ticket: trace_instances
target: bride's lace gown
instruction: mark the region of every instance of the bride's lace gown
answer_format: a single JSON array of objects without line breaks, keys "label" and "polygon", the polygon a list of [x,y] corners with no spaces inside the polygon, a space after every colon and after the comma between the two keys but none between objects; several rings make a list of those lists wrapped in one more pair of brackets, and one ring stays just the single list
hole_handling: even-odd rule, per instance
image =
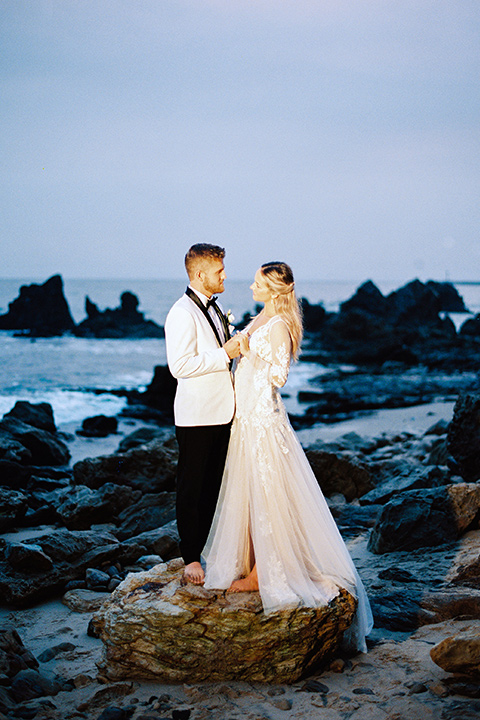
[{"label": "bride's lace gown", "polygon": [[291,426],[278,390],[287,380],[291,357],[291,338],[285,322],[277,315],[251,333],[249,354],[240,359],[235,375],[236,411],[220,495],[211,531],[203,553],[207,564],[205,588],[227,589],[234,580],[247,575],[256,561],[261,599],[266,614],[289,606],[310,606],[325,605],[338,594],[340,585],[352,593],[358,600],[357,615],[350,631],[350,643],[365,651],[365,638],[372,626],[372,616],[364,588],[301,446]]}]

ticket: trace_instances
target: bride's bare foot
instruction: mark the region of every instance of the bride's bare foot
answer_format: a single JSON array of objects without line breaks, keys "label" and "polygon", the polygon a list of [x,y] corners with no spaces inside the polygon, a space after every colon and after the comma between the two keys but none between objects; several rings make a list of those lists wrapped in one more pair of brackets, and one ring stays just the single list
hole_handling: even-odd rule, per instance
[{"label": "bride's bare foot", "polygon": [[184,585],[187,582],[197,585],[203,585],[205,577],[204,571],[200,563],[195,561],[185,566],[184,572],[182,580]]},{"label": "bride's bare foot", "polygon": [[258,582],[258,577],[256,569],[256,565],[254,567],[248,576],[234,581],[228,589],[227,592],[249,592],[258,591],[259,587]]}]

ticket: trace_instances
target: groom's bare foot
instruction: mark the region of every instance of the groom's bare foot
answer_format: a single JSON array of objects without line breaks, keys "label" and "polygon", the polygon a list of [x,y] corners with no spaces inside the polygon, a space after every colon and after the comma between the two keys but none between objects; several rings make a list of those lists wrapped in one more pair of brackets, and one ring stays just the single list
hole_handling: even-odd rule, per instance
[{"label": "groom's bare foot", "polygon": [[185,566],[183,577],[182,579],[184,584],[187,582],[197,585],[203,585],[205,577],[205,574],[200,562],[195,561]]},{"label": "groom's bare foot", "polygon": [[227,592],[247,592],[258,591],[259,587],[258,582],[258,578],[251,574],[245,578],[234,581],[228,589]]}]

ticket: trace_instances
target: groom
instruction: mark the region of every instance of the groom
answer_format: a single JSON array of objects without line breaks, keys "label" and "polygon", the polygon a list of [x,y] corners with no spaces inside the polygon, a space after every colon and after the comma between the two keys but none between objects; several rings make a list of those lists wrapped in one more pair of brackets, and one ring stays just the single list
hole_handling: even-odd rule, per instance
[{"label": "groom", "polygon": [[167,359],[171,374],[178,379],[174,408],[176,435],[179,447],[176,510],[181,553],[185,563],[184,579],[195,584],[203,584],[204,572],[200,562],[200,554],[206,541],[214,514],[220,488],[227,451],[234,408],[233,382],[230,370],[231,360],[240,354],[239,341],[230,337],[228,323],[213,294],[224,292],[225,271],[224,266],[225,249],[208,244],[194,244],[185,255],[185,265],[190,282],[185,294],[175,303],[168,314],[165,324]]}]

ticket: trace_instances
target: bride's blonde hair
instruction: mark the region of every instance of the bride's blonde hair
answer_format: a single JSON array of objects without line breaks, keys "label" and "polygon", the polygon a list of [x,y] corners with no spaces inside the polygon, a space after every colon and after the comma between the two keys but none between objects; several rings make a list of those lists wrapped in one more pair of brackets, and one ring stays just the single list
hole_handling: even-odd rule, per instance
[{"label": "bride's blonde hair", "polygon": [[260,271],[270,291],[278,296],[274,300],[275,310],[285,321],[290,332],[292,343],[292,354],[295,359],[298,355],[303,334],[303,326],[301,308],[295,294],[295,286],[293,273],[289,265],[283,262],[270,262],[262,265]]}]

